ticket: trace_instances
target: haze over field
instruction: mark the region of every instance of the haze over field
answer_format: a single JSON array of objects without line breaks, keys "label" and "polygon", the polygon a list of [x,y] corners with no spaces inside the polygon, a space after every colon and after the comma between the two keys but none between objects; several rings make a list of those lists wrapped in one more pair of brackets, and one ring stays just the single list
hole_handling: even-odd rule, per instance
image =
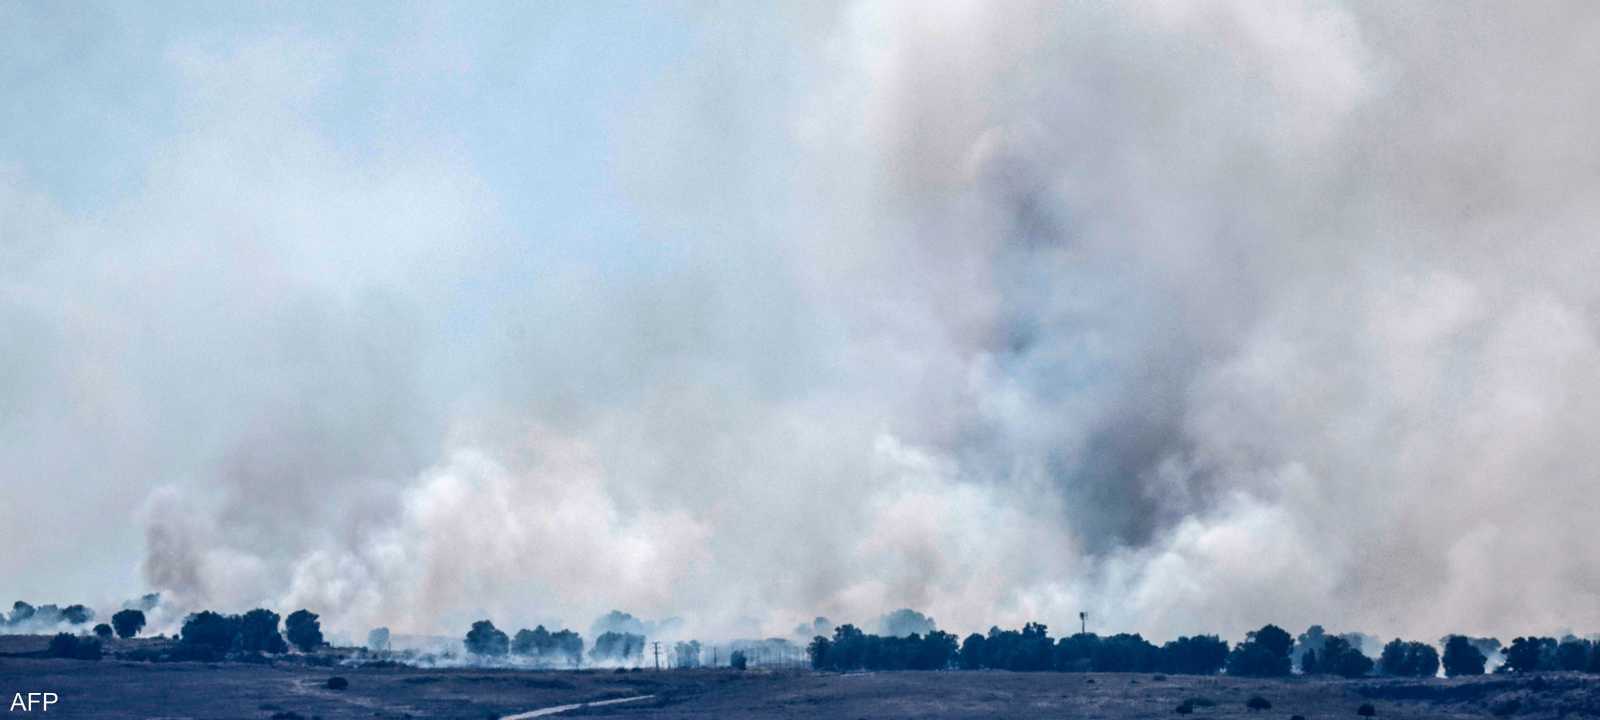
[{"label": "haze over field", "polygon": [[548,4],[490,12],[419,5],[138,8],[120,4],[0,3],[0,435],[0,587],[22,597],[106,604],[155,590],[173,607],[314,609],[338,632],[460,633],[471,620],[581,627],[613,606],[645,618],[681,617],[691,636],[782,634],[817,615],[858,623],[910,606],[957,633],[1037,619],[1064,633],[1088,610],[1095,630],[1238,636],[1266,622],[1422,638],[1600,628],[1596,425],[1600,422],[1600,155],[1595,4],[1006,3]]}]

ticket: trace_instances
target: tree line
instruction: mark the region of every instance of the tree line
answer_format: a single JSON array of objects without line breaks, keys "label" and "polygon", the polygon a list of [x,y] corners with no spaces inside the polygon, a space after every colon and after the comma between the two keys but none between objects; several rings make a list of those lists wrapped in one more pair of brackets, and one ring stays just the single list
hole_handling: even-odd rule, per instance
[{"label": "tree line", "polygon": [[[1142,672],[1200,675],[1226,674],[1257,677],[1288,676],[1294,672],[1296,640],[1286,630],[1270,624],[1247,634],[1244,640],[1232,646],[1214,634],[1181,637],[1158,646],[1137,634],[1117,634],[1106,637],[1084,632],[1053,640],[1044,624],[1030,622],[1018,631],[993,627],[985,634],[973,633],[957,644],[953,635],[939,631],[897,637],[868,634],[849,624],[836,627],[831,637],[817,635],[806,648],[813,670],[893,670],[992,669],[1026,672]],[[1489,656],[1500,649],[1498,640],[1454,635],[1442,639],[1443,656],[1431,644],[1395,639],[1386,644],[1377,660],[1368,656],[1347,636],[1325,636],[1299,654],[1298,670],[1306,675],[1434,677],[1442,667],[1447,676],[1483,675]],[[1560,670],[1600,673],[1600,644],[1571,636],[1559,641],[1549,637],[1518,637],[1504,650],[1505,662],[1496,672]]]}]

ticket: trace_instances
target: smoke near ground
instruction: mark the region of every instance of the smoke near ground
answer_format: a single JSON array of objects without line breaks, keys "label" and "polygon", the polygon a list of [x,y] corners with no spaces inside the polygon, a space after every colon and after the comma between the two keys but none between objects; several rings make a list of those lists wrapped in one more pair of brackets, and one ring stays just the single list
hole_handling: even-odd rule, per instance
[{"label": "smoke near ground", "polygon": [[[1600,417],[1600,245],[1592,241],[1597,191],[1595,8],[1586,5],[1058,4],[812,3],[768,16],[737,6],[489,19],[411,8],[375,26],[376,48],[314,16],[137,36],[126,17],[50,18],[48,7],[10,6],[4,72],[42,99],[3,109],[12,128],[127,115],[125,135],[0,144],[0,535],[5,583],[44,598],[162,592],[162,608],[313,608],[335,632],[458,633],[483,616],[503,627],[580,626],[616,607],[644,619],[681,618],[683,638],[778,636],[817,616],[859,624],[909,606],[956,633],[1037,619],[1064,633],[1088,610],[1090,630],[1237,636],[1265,622],[1421,638],[1595,628],[1600,556],[1585,551],[1600,513],[1591,429]],[[99,23],[105,46],[140,57],[166,85],[147,93],[95,83],[73,93],[42,88],[113,63],[101,54],[63,66],[65,23]],[[129,171],[78,193],[51,166],[95,161]]]}]

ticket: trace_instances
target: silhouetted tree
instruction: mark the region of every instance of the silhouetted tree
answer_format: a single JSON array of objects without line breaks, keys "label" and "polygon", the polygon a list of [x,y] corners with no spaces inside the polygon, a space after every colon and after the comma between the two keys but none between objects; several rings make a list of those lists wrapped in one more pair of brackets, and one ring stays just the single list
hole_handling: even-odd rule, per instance
[{"label": "silhouetted tree", "polygon": [[85,660],[100,660],[102,653],[102,647],[100,639],[88,638],[80,638],[68,633],[59,633],[52,638],[47,652],[50,657]]},{"label": "silhouetted tree", "polygon": [[673,650],[676,667],[686,669],[700,668],[701,644],[697,641],[691,640],[686,642],[682,641],[675,643]]},{"label": "silhouetted tree", "polygon": [[226,616],[210,611],[204,611],[191,615],[187,618],[180,632],[181,642],[187,645],[205,648],[219,653],[228,651],[233,647],[238,632],[239,620],[238,616]]},{"label": "silhouetted tree", "polygon": [[1529,672],[1541,670],[1552,670],[1557,668],[1556,653],[1557,644],[1554,638],[1544,637],[1516,637],[1505,651],[1505,669],[1514,672]]},{"label": "silhouetted tree", "polygon": [[977,632],[966,637],[959,648],[959,663],[961,668],[967,670],[973,670],[983,667],[985,650],[984,646],[985,637]]},{"label": "silhouetted tree", "polygon": [[646,638],[639,634],[615,632],[605,632],[595,639],[590,655],[592,659],[603,662],[608,660],[623,663],[637,660],[642,654]]},{"label": "silhouetted tree", "polygon": [[509,639],[505,633],[499,630],[488,620],[481,620],[473,623],[465,638],[465,646],[467,651],[475,655],[497,657],[506,655],[509,650]]},{"label": "silhouetted tree", "polygon": [[1466,636],[1453,635],[1446,638],[1442,661],[1446,675],[1450,677],[1473,675],[1482,675],[1487,658]]},{"label": "silhouetted tree", "polygon": [[290,614],[285,620],[285,629],[289,642],[303,652],[310,652],[324,645],[324,638],[320,628],[319,616],[305,609],[301,609]]},{"label": "silhouetted tree", "polygon": [[113,637],[113,631],[111,625],[104,623],[99,623],[93,629],[93,633],[102,640],[107,640]]},{"label": "silhouetted tree", "polygon": [[570,666],[577,667],[581,664],[584,648],[584,639],[572,630],[564,629],[552,634],[551,639],[553,650],[553,657],[565,659]]},{"label": "silhouetted tree", "polygon": [[78,625],[85,624],[91,621],[95,616],[94,612],[83,605],[78,604],[68,606],[61,611],[61,617],[67,622],[74,625]]},{"label": "silhouetted tree", "polygon": [[1569,671],[1582,671],[1587,668],[1590,655],[1592,651],[1592,645],[1589,641],[1569,636],[1562,640],[1556,650],[1556,664],[1559,669]]},{"label": "silhouetted tree", "polygon": [[1151,672],[1156,671],[1160,650],[1137,634],[1122,633],[1105,638],[1095,650],[1092,660],[1093,669],[1097,672]]},{"label": "silhouetted tree", "polygon": [[[1308,652],[1314,651],[1320,655],[1327,635],[1322,625],[1312,625],[1303,633],[1298,636],[1291,652],[1291,658],[1295,666],[1300,667],[1303,673],[1315,675],[1315,671],[1309,671],[1305,669],[1304,655]],[[1316,661],[1313,661],[1312,666],[1316,667]]]},{"label": "silhouetted tree", "polygon": [[257,608],[249,611],[240,617],[236,626],[238,630],[238,648],[245,652],[253,652],[279,654],[287,652],[288,647],[279,631],[280,616],[276,613],[262,608]]},{"label": "silhouetted tree", "polygon": [[1303,675],[1313,675],[1322,673],[1323,669],[1320,660],[1318,650],[1314,649],[1306,649],[1302,654],[1300,660],[1300,669]]},{"label": "silhouetted tree", "polygon": [[1052,665],[1055,670],[1065,672],[1088,672],[1095,669],[1095,656],[1099,652],[1101,641],[1095,633],[1077,633],[1057,641],[1054,648]]},{"label": "silhouetted tree", "polygon": [[[525,628],[520,630],[511,638],[510,650],[511,654],[522,656],[535,656],[539,655],[541,635]],[[548,644],[548,633],[541,624],[538,629],[543,632],[543,641]]]},{"label": "silhouetted tree", "polygon": [[1418,642],[1411,642],[1395,639],[1384,646],[1378,663],[1379,669],[1383,674],[1402,677],[1434,677],[1439,669],[1439,658],[1435,649],[1430,645]]},{"label": "silhouetted tree", "polygon": [[1177,674],[1214,675],[1224,667],[1229,651],[1227,643],[1216,636],[1206,635],[1189,637],[1181,637],[1174,641],[1170,641],[1163,645],[1159,664],[1162,671]]},{"label": "silhouetted tree", "polygon": [[1348,678],[1362,677],[1370,673],[1374,665],[1373,660],[1362,653],[1343,637],[1330,636],[1325,639],[1322,653],[1319,660],[1322,671]]},{"label": "silhouetted tree", "polygon": [[741,650],[734,650],[730,656],[730,667],[736,670],[742,671],[747,668],[748,661],[745,652]]},{"label": "silhouetted tree", "polygon": [[31,604],[19,600],[13,603],[13,609],[7,621],[7,625],[20,625],[31,620],[36,613],[36,609]]},{"label": "silhouetted tree", "polygon": [[1289,655],[1293,645],[1293,639],[1287,632],[1276,626],[1270,624],[1248,634],[1245,641],[1237,645],[1228,657],[1226,668],[1229,675],[1252,676],[1284,676],[1289,674],[1291,665]]},{"label": "silhouetted tree", "polygon": [[814,637],[807,647],[807,652],[811,666],[815,670],[822,670],[833,669],[830,664],[833,644],[831,640],[819,635]]},{"label": "silhouetted tree", "polygon": [[[920,638],[920,643],[913,642],[914,648],[909,669],[920,670],[941,670],[950,667],[954,662],[958,651],[956,635],[935,630]],[[915,639],[915,635],[907,639]]]},{"label": "silhouetted tree", "polygon": [[865,634],[853,625],[848,623],[836,627],[829,656],[828,666],[839,671],[860,669],[866,654],[866,644]]},{"label": "silhouetted tree", "polygon": [[142,611],[134,609],[124,609],[112,615],[112,625],[118,637],[125,639],[136,637],[146,623],[146,618]]}]

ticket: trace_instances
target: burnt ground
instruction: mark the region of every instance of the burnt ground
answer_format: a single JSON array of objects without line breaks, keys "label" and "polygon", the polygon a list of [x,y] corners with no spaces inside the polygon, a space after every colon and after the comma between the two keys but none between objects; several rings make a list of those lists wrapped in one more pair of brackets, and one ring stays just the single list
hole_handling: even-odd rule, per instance
[{"label": "burnt ground", "polygon": [[[1560,673],[1444,680],[1294,678],[1274,680],[1122,674],[959,672],[826,673],[711,670],[632,673],[420,668],[400,666],[320,667],[281,661],[270,664],[61,660],[0,654],[0,693],[7,704],[15,692],[56,692],[61,698],[46,718],[226,718],[273,719],[491,718],[569,703],[648,695],[655,697],[634,703],[570,710],[557,717],[685,719],[726,718],[1030,718],[1156,718],[1161,717],[1354,718],[1361,703],[1373,703],[1379,718],[1525,718],[1600,717],[1600,677]],[[1245,702],[1256,694],[1271,702],[1272,709],[1254,713]],[[335,675],[349,679],[347,690],[328,690],[326,681]],[[1197,699],[1192,715],[1177,715],[1174,710],[1187,699]]]}]

